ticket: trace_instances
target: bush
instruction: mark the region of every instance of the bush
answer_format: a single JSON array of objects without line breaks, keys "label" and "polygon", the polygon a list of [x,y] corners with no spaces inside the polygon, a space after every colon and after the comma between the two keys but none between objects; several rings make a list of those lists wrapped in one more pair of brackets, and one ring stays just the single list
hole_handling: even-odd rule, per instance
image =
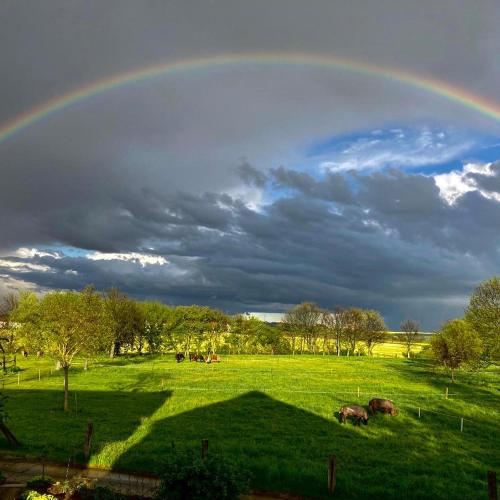
[{"label": "bush", "polygon": [[27,482],[27,489],[32,490],[42,493],[46,492],[49,487],[55,482],[51,477],[46,476],[44,477],[40,476],[36,476]]},{"label": "bush", "polygon": [[123,500],[127,498],[126,496],[116,492],[106,487],[99,487],[91,488],[84,486],[78,489],[77,492],[81,500]]},{"label": "bush", "polygon": [[161,477],[161,483],[154,500],[235,500],[248,490],[249,478],[248,472],[241,470],[235,463],[221,457],[212,455],[204,459],[189,457],[177,457],[175,462],[169,464]]},{"label": "bush", "polygon": [[58,500],[57,498],[52,495],[48,494],[43,494],[36,492],[38,491],[29,490],[22,494],[21,498],[23,499],[21,500]]}]

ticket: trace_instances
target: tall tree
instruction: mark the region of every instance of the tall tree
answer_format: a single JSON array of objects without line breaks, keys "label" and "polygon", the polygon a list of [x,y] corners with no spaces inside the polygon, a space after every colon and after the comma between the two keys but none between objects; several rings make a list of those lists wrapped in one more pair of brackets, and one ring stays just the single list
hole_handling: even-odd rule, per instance
[{"label": "tall tree", "polygon": [[415,342],[417,341],[420,329],[420,323],[414,320],[408,319],[401,323],[401,328],[402,332],[403,340],[406,346],[406,350],[407,358],[410,359],[411,349]]},{"label": "tall tree", "polygon": [[483,342],[486,356],[491,359],[496,360],[500,359],[500,277],[494,277],[489,280],[482,282],[475,290],[471,297],[469,305],[466,311],[465,318],[472,326],[480,336]]},{"label": "tall tree", "polygon": [[483,345],[479,336],[470,325],[469,323],[463,320],[458,319],[447,322],[440,331],[431,337],[431,349],[436,360],[451,370],[451,378],[453,383],[455,381],[454,372],[466,363],[471,363],[479,360],[483,349]]},{"label": "tall tree", "polygon": [[320,324],[322,315],[322,310],[316,304],[309,302],[305,302],[295,306],[285,313],[284,324],[285,329],[293,335],[293,343],[292,348],[295,352],[295,336],[298,335],[301,337],[301,355],[303,352],[305,343],[314,354],[315,352],[317,334],[320,328]]},{"label": "tall tree", "polygon": [[115,288],[108,289],[104,295],[105,301],[105,307],[111,322],[111,326],[113,333],[110,343],[111,343],[109,353],[111,358],[120,354],[122,349],[131,349],[134,345],[135,341],[139,340],[140,347],[142,351],[142,339],[136,339],[143,329],[140,311],[136,303],[130,299],[126,294]]},{"label": "tall tree", "polygon": [[363,309],[353,307],[344,311],[343,316],[344,323],[343,326],[343,338],[349,350],[354,354],[358,342],[363,340],[365,324],[364,322],[365,318]]},{"label": "tall tree", "polygon": [[364,313],[363,340],[366,344],[369,354],[372,355],[375,345],[383,343],[387,337],[387,328],[383,318],[379,312],[374,310],[366,310]]}]

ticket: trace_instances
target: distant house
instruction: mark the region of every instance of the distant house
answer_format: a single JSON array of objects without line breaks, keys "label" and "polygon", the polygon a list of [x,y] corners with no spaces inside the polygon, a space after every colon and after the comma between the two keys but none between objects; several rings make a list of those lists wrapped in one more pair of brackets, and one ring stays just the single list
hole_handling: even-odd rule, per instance
[{"label": "distant house", "polygon": [[241,315],[247,319],[252,318],[256,318],[264,322],[274,324],[283,322],[283,319],[286,313],[270,312],[245,312]]}]

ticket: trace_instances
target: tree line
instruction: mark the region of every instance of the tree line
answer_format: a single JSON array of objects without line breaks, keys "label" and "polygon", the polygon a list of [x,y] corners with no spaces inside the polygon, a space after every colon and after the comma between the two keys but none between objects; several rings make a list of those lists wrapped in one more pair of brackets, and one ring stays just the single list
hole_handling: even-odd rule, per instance
[{"label": "tree line", "polygon": [[[80,292],[70,291],[50,292],[40,297],[31,292],[23,292],[18,296],[10,295],[5,298],[1,313],[0,349],[3,353],[5,370],[5,355],[25,352],[51,355],[64,371],[65,387],[65,409],[69,408],[68,391],[68,373],[75,357],[89,358],[105,354],[112,357],[128,353],[136,354],[173,352],[261,354],[372,354],[375,346],[388,340],[387,329],[382,315],[376,310],[337,307],[330,312],[308,301],[288,309],[279,325],[268,324],[254,317],[230,316],[219,310],[197,305],[172,307],[159,302],[137,302],[115,288],[99,294],[91,285]],[[437,360],[452,371],[467,363],[471,364],[487,360],[497,360],[500,354],[500,279],[494,278],[479,285],[472,297],[464,318],[446,323],[431,341],[432,353]],[[405,320],[401,325],[401,338],[408,358],[419,335],[419,323],[413,320]]]}]

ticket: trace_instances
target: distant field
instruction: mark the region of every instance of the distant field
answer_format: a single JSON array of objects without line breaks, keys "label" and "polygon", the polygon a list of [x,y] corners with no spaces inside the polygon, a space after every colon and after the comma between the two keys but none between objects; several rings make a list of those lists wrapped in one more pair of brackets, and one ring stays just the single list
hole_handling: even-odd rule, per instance
[{"label": "distant field", "polygon": [[[500,469],[500,372],[494,370],[478,373],[459,373],[457,385],[451,386],[445,374],[435,372],[425,359],[405,360],[401,355],[402,345],[394,345],[400,357],[272,356],[223,356],[221,364],[174,363],[173,356],[96,360],[86,372],[81,361],[70,375],[72,412],[66,415],[60,410],[62,401],[62,372],[48,373],[53,364],[46,360],[19,360],[23,370],[19,375],[9,375],[5,380],[11,429],[24,444],[21,454],[39,456],[45,453],[52,459],[66,462],[71,455],[80,460],[86,422],[92,420],[96,427],[90,464],[121,469],[159,471],[164,457],[181,450],[199,450],[201,438],[209,438],[209,453],[218,453],[238,458],[253,474],[252,485],[255,489],[291,492],[317,498],[326,497],[326,463],[329,455],[336,454],[339,462],[337,498],[486,498],[486,470]],[[340,425],[334,416],[342,404],[350,402],[365,404],[373,397],[392,398],[401,412],[395,417],[377,416],[366,426]],[[8,446],[0,439],[0,449],[5,453]],[[460,432],[460,417],[464,417],[464,431]],[[448,385],[450,394],[448,401],[443,396]],[[390,355],[391,343],[382,348]]]}]

